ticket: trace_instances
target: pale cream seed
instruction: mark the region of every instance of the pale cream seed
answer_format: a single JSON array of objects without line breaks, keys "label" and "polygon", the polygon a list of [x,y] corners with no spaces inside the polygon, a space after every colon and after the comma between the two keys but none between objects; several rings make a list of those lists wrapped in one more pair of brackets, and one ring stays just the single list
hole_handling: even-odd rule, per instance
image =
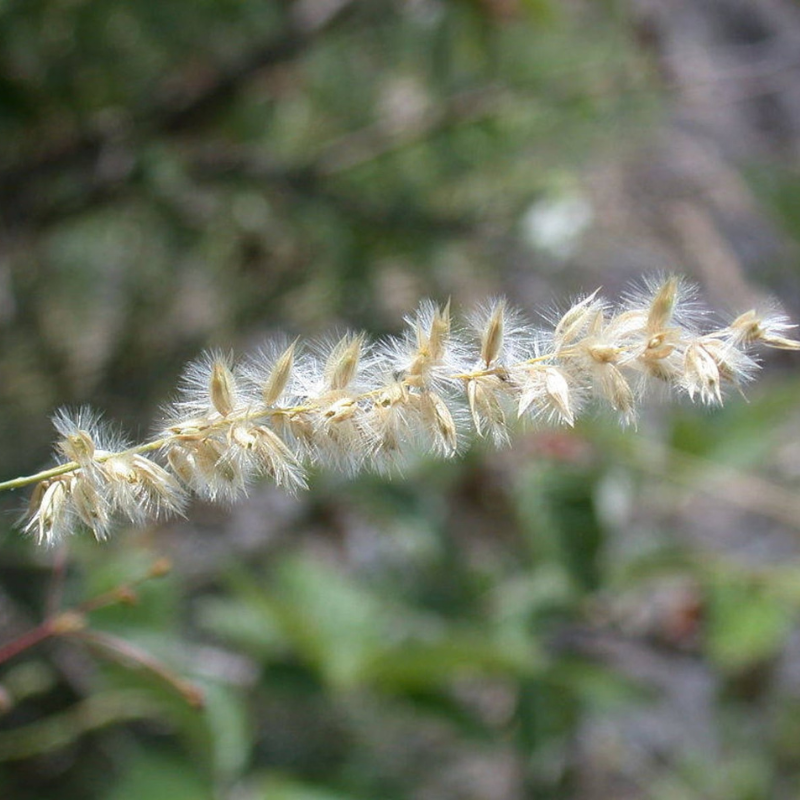
[{"label": "pale cream seed", "polygon": [[554,407],[558,412],[565,423],[570,426],[574,426],[574,414],[571,404],[571,395],[568,382],[562,371],[554,367],[546,367],[544,371],[545,377],[545,390],[549,399]]},{"label": "pale cream seed", "polygon": [[78,430],[66,436],[59,444],[58,447],[68,459],[84,464],[92,459],[95,453],[95,444],[90,434],[84,430]]}]

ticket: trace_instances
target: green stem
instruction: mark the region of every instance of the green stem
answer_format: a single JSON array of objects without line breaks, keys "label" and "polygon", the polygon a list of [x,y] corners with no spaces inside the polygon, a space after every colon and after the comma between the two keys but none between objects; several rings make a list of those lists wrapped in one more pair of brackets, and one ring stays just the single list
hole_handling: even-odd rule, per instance
[{"label": "green stem", "polygon": [[69,472],[75,469],[79,466],[76,462],[68,462],[40,472],[33,475],[25,476],[5,481],[0,483],[0,491],[17,489],[55,477]]},{"label": "green stem", "polygon": [[[24,487],[72,472],[81,466],[75,461],[70,461],[29,476],[25,476],[10,480],[0,482],[0,491],[11,490]],[[163,437],[163,438],[142,444],[118,453],[110,453],[97,456],[94,461],[103,462],[114,456],[134,455],[159,449],[167,443],[173,437]]]}]

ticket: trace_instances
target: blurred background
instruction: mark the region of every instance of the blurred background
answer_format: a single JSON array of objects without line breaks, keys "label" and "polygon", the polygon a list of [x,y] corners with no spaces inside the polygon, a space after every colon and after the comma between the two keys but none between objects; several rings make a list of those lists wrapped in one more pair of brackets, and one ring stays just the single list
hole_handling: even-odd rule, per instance
[{"label": "blurred background", "polygon": [[[0,0],[0,475],[5,479],[40,469],[49,459],[54,408],[91,403],[136,439],[147,437],[185,362],[209,346],[245,353],[276,332],[310,337],[345,326],[394,333],[421,297],[451,298],[458,309],[504,293],[534,316],[598,286],[614,298],[643,275],[672,270],[688,274],[720,312],[743,311],[774,296],[800,320],[800,6],[790,0],[174,0]],[[758,384],[716,411],[656,400],[644,409],[638,431],[624,431],[600,413],[568,431],[528,431],[506,452],[477,446],[455,463],[421,463],[400,479],[315,474],[310,492],[293,498],[265,483],[230,509],[194,504],[185,519],[120,534],[104,545],[76,537],[67,555],[63,605],[70,606],[145,574],[155,558],[170,557],[174,571],[139,587],[137,604],[93,612],[91,630],[126,641],[205,693],[200,711],[153,671],[65,638],[31,649],[0,667],[0,797],[9,800],[752,800],[800,795],[800,382],[796,356],[770,354]],[[37,623],[47,611],[58,553],[37,548],[13,526],[26,498],[10,494],[0,519],[0,644]]]}]

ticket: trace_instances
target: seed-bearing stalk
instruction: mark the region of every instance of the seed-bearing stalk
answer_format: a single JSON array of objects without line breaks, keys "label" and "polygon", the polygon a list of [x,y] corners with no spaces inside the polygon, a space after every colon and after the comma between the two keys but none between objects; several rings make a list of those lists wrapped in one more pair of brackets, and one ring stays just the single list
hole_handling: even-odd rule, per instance
[{"label": "seed-bearing stalk", "polygon": [[450,306],[423,302],[402,336],[372,343],[362,332],[304,348],[297,342],[276,343],[240,364],[222,353],[209,353],[186,368],[177,399],[169,408],[155,438],[132,446],[87,409],[55,414],[57,465],[36,474],[0,483],[0,490],[34,485],[25,530],[48,545],[81,528],[89,528],[99,540],[105,538],[119,519],[140,523],[155,517],[182,512],[192,493],[211,499],[232,499],[245,491],[257,475],[267,475],[291,492],[306,487],[305,467],[320,464],[353,473],[363,469],[389,470],[416,453],[431,452],[448,458],[458,453],[472,435],[508,442],[516,417],[572,426],[588,404],[598,401],[610,407],[624,425],[632,423],[648,387],[657,383],[709,405],[720,405],[728,388],[742,389],[760,367],[752,352],[758,346],[800,351],[800,343],[786,335],[793,326],[778,312],[747,311],[727,325],[705,331],[693,287],[673,275],[631,295],[615,306],[594,292],[553,317],[549,328],[535,328],[501,298],[486,305],[461,329],[453,324]]}]

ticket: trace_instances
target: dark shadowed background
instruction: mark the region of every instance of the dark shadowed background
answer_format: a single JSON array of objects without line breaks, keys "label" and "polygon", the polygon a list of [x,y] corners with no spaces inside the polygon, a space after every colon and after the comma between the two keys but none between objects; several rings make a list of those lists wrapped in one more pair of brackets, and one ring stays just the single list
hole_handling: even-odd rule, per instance
[{"label": "dark shadowed background", "polygon": [[[535,316],[599,286],[614,298],[640,276],[673,270],[691,276],[713,307],[728,314],[775,297],[800,320],[800,6],[791,0],[248,0],[0,0],[0,479],[37,470],[50,458],[54,408],[92,404],[137,440],[148,436],[186,361],[209,346],[244,354],[275,332],[311,337],[348,327],[393,333],[425,295],[465,308],[502,293]],[[205,708],[194,709],[160,676],[64,638],[32,648],[0,668],[0,798],[17,800],[754,800],[800,794],[800,385],[797,356],[777,353],[745,400],[731,395],[723,411],[655,400],[644,409],[637,431],[624,431],[600,413],[571,430],[527,431],[505,452],[478,445],[456,462],[424,462],[396,479],[315,474],[310,491],[294,498],[265,483],[230,509],[194,503],[185,519],[120,533],[106,544],[79,535],[68,545],[64,607],[141,576],[156,557],[170,557],[174,571],[139,588],[138,604],[95,611],[91,629],[123,638],[205,692]],[[58,552],[36,548],[14,525],[25,496],[6,495],[0,520],[0,645],[46,614]]]}]

